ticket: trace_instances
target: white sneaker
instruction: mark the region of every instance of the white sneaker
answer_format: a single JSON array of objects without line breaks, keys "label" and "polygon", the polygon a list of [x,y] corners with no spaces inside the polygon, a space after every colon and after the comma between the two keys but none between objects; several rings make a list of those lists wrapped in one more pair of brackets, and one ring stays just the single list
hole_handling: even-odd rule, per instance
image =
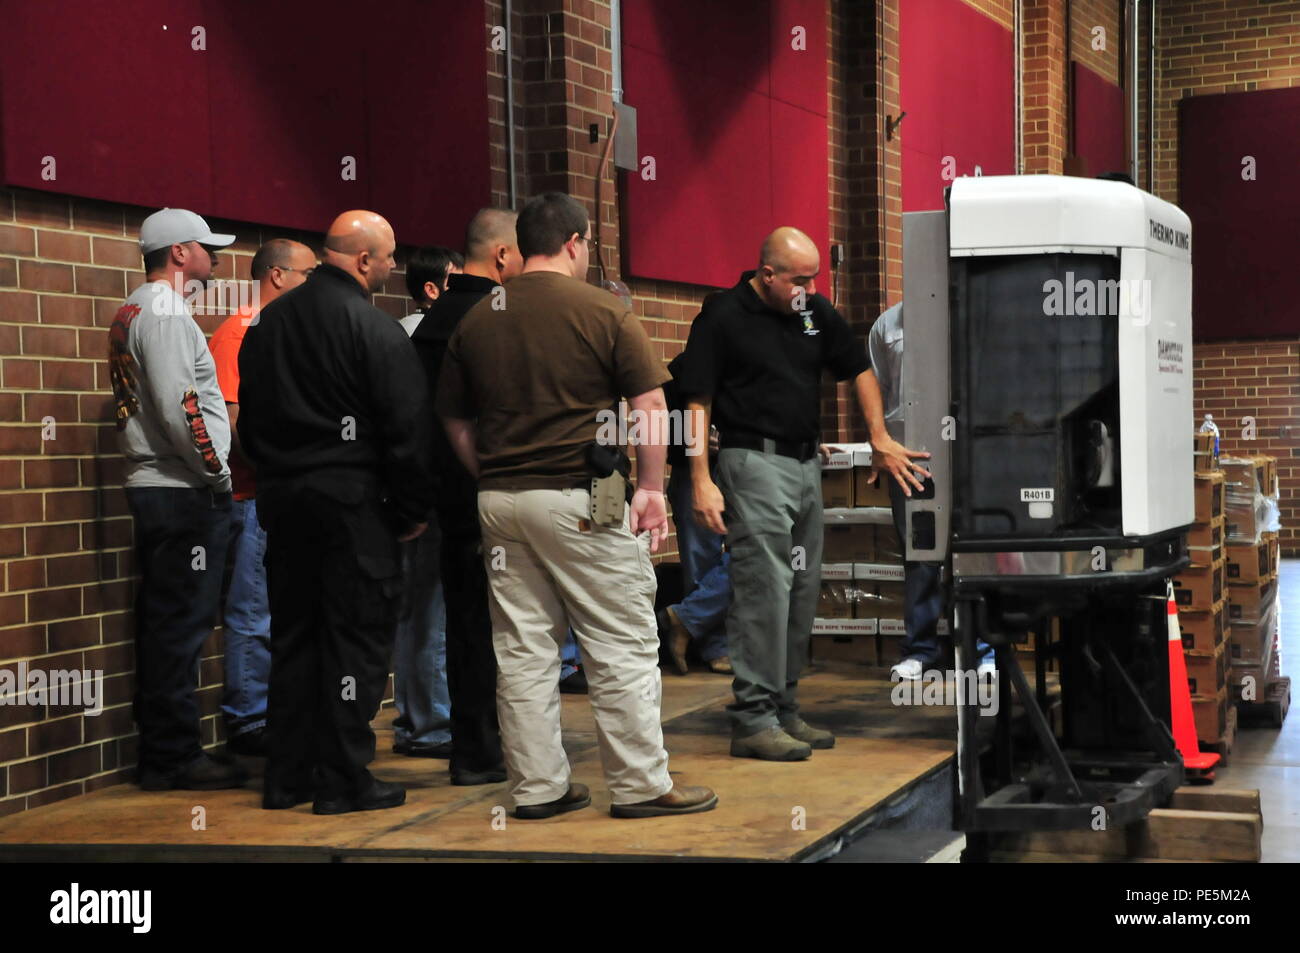
[{"label": "white sneaker", "polygon": [[919,680],[922,673],[922,665],[919,660],[912,658],[907,658],[892,666],[891,671],[891,679],[896,675],[898,679],[905,680]]}]

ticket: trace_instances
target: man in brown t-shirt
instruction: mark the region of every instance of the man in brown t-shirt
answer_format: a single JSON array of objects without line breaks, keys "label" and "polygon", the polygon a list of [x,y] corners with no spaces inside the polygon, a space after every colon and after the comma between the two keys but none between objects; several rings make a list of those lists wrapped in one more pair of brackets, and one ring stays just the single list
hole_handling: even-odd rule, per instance
[{"label": "man in brown t-shirt", "polygon": [[673,786],[662,741],[657,631],[653,608],[655,579],[649,556],[666,534],[667,519],[663,493],[665,449],[662,439],[638,447],[638,485],[621,527],[600,526],[591,517],[587,447],[598,440],[603,418],[625,396],[634,413],[650,418],[666,410],[661,385],[670,378],[637,320],[615,296],[586,284],[591,226],[581,205],[565,194],[548,192],[527,203],[516,226],[524,272],[471,308],[449,341],[437,393],[437,408],[456,454],[479,482],[478,507],[491,594],[494,648],[499,668],[496,702],[516,818],[541,818],[586,807],[591,801],[585,785],[570,783],[570,767],[561,742],[559,675],[561,647],[572,624],[586,663],[599,744],[614,817],[642,817],[710,810],[718,800],[708,788]]}]

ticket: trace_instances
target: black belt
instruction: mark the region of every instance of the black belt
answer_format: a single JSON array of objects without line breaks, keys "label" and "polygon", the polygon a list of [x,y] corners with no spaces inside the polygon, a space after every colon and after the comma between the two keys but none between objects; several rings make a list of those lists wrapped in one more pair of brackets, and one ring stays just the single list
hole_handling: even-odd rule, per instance
[{"label": "black belt", "polygon": [[721,436],[721,449],[746,449],[788,457],[803,462],[817,455],[819,445],[815,442],[794,442],[774,440],[770,438],[732,434]]}]

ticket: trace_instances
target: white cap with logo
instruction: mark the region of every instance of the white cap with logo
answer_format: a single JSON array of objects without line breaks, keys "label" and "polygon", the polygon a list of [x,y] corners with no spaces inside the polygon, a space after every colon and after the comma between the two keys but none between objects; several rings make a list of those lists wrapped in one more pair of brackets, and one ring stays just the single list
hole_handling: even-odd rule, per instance
[{"label": "white cap with logo", "polygon": [[141,225],[139,240],[142,254],[146,254],[171,245],[197,241],[201,244],[214,247],[226,247],[236,240],[236,235],[213,233],[203,218],[190,210],[165,208],[148,216]]}]

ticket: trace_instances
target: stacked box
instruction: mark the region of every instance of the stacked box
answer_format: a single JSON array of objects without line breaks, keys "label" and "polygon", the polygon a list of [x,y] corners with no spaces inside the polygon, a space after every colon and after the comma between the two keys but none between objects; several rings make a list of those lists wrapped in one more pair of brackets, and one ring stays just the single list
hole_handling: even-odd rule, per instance
[{"label": "stacked box", "polygon": [[1226,688],[1216,694],[1206,695],[1193,695],[1191,699],[1196,730],[1198,741],[1212,744],[1218,742],[1227,730],[1227,716],[1229,695]]},{"label": "stacked box", "polygon": [[1260,541],[1266,511],[1263,505],[1264,491],[1270,466],[1266,457],[1223,457],[1220,461],[1225,480],[1224,510],[1227,526],[1227,545],[1257,545]]},{"label": "stacked box", "polygon": [[853,455],[850,450],[831,454],[829,459],[822,461],[822,486],[823,506],[827,508],[850,508],[854,506],[854,488]]},{"label": "stacked box", "polygon": [[1224,517],[1220,516],[1205,523],[1196,523],[1188,533],[1188,552],[1193,566],[1202,567],[1211,566],[1225,557],[1226,522]]},{"label": "stacked box", "polygon": [[1215,653],[1227,640],[1227,623],[1226,600],[1221,600],[1212,610],[1205,612],[1179,611],[1179,620],[1181,640],[1186,654],[1195,654],[1206,655]]},{"label": "stacked box", "polygon": [[848,662],[871,666],[879,665],[879,652],[875,619],[819,619],[814,622],[810,642],[810,659],[817,662]]},{"label": "stacked box", "polygon": [[876,557],[875,546],[875,527],[866,523],[838,523],[825,526],[822,559],[823,563],[839,563],[874,562]]},{"label": "stacked box", "polygon": [[1207,473],[1219,469],[1218,458],[1215,448],[1216,441],[1213,433],[1197,431],[1194,435],[1194,473]]},{"label": "stacked box", "polygon": [[1175,602],[1180,613],[1185,610],[1204,612],[1211,612],[1224,596],[1224,562],[1220,561],[1212,565],[1203,567],[1188,567],[1173,578]]}]

